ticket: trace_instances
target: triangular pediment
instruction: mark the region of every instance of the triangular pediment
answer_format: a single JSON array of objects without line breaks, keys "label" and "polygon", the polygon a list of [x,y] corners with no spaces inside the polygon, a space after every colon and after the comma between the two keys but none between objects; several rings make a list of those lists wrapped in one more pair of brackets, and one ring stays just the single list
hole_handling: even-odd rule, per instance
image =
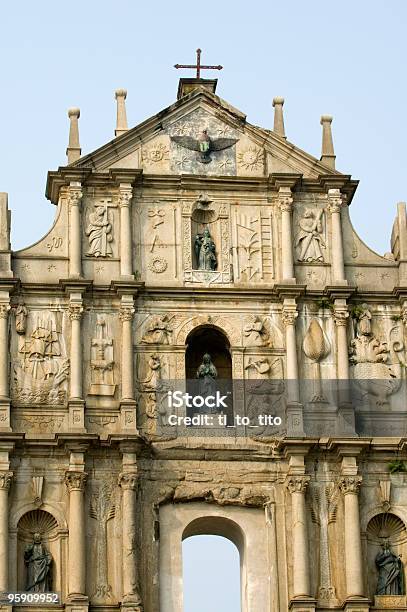
[{"label": "triangular pediment", "polygon": [[[275,173],[290,173],[301,174],[307,178],[316,178],[322,174],[337,173],[274,132],[248,123],[244,114],[217,96],[203,89],[198,89],[179,100],[174,104],[74,163],[72,167],[85,168],[89,167],[98,172],[105,172],[111,169],[142,169],[145,174],[195,174],[213,176],[239,176],[260,177]],[[204,129],[210,140],[210,153],[201,152],[206,147],[203,134]]]}]

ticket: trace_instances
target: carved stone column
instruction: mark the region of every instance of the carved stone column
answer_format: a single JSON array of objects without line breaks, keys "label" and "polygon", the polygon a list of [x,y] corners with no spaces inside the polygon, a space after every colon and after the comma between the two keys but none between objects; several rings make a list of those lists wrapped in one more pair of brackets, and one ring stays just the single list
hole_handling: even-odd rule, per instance
[{"label": "carved stone column", "polygon": [[298,373],[297,346],[296,341],[296,328],[295,324],[298,314],[295,299],[285,298],[282,311],[282,318],[285,329],[286,359],[286,377],[287,421],[287,430],[292,434],[302,435],[303,431],[303,415],[302,406],[300,400]]},{"label": "carved stone column", "polygon": [[65,483],[69,492],[69,531],[68,554],[68,596],[70,600],[81,600],[86,599],[86,526],[84,500],[84,496],[87,474],[82,471],[76,471],[68,470],[65,475]]},{"label": "carved stone column", "polygon": [[293,200],[290,187],[280,187],[278,197],[278,204],[281,211],[281,247],[282,269],[282,279],[286,281],[294,281],[294,270],[293,247],[292,238],[293,240],[292,220]]},{"label": "carved stone column", "polygon": [[310,598],[310,577],[309,556],[308,552],[309,548],[307,526],[307,521],[305,497],[305,493],[309,483],[310,477],[306,475],[288,475],[286,482],[287,488],[291,495],[292,503],[292,527],[291,531],[293,546],[293,588],[292,599],[299,599]]},{"label": "carved stone column", "polygon": [[8,368],[9,358],[8,335],[8,317],[10,309],[10,305],[9,302],[0,303],[0,401],[9,401],[9,383]]},{"label": "carved stone column", "polygon": [[362,476],[354,475],[340,477],[339,486],[340,490],[344,496],[344,511],[345,553],[344,557],[345,561],[346,589],[347,598],[363,597],[364,593],[363,568],[360,526],[359,507],[358,493],[361,485]]},{"label": "carved stone column", "polygon": [[339,415],[338,432],[355,433],[355,420],[353,408],[351,404],[350,387],[349,355],[347,329],[347,323],[349,316],[349,312],[345,299],[335,299],[333,315],[336,327],[337,361],[337,374],[338,396]]},{"label": "carved stone column", "polygon": [[138,477],[137,472],[122,472],[119,477],[118,483],[122,490],[122,505],[123,511],[122,515],[123,569],[123,605],[126,607],[131,607],[132,612],[141,612],[141,600],[139,590],[138,561],[137,556],[136,512],[135,499],[137,487],[137,481]]},{"label": "carved stone column", "polygon": [[0,593],[7,592],[9,587],[8,580],[8,573],[9,555],[8,546],[9,534],[8,530],[9,518],[8,495],[12,480],[13,473],[9,471],[2,471],[0,474]]},{"label": "carved stone column", "polygon": [[81,205],[82,195],[83,195],[80,183],[72,182],[69,187],[68,195],[69,219],[69,273],[70,277],[79,278],[82,272],[82,257],[81,222]]},{"label": "carved stone column", "polygon": [[119,315],[122,325],[121,352],[121,400],[122,428],[127,429],[136,430],[136,424],[134,392],[134,373],[133,338],[133,329],[132,325],[135,310],[134,305],[134,299],[132,295],[123,295]]},{"label": "carved stone column", "polygon": [[120,213],[120,272],[122,277],[132,277],[133,274],[132,261],[133,250],[132,245],[131,222],[130,208],[133,192],[131,185],[126,183],[119,186],[119,200],[118,198]]},{"label": "carved stone column", "polygon": [[69,406],[70,410],[69,417],[69,423],[71,428],[84,430],[84,411],[83,388],[83,373],[82,369],[83,355],[82,346],[83,348],[83,341],[81,333],[81,322],[83,311],[82,299],[80,294],[70,294],[69,315],[71,322],[70,368],[70,389]]},{"label": "carved stone column", "polygon": [[343,197],[339,189],[328,189],[328,200],[327,211],[331,214],[332,232],[331,242],[332,264],[332,284],[346,284],[343,249],[343,243],[341,217],[341,209],[343,205]]}]

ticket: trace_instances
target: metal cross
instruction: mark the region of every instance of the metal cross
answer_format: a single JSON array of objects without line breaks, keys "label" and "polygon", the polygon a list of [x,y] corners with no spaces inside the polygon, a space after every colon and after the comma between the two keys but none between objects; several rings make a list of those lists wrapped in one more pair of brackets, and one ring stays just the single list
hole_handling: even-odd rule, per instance
[{"label": "metal cross", "polygon": [[196,51],[197,56],[197,60],[196,65],[186,65],[176,64],[173,66],[177,69],[185,68],[190,69],[196,69],[197,73],[195,78],[200,79],[200,73],[202,69],[221,70],[223,69],[223,66],[219,65],[216,66],[212,65],[201,65],[201,49],[198,48]]}]

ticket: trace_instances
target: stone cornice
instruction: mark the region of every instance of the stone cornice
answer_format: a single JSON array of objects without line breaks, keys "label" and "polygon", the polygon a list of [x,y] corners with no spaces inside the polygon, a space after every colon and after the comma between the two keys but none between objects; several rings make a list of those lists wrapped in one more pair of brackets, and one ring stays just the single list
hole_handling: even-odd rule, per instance
[{"label": "stone cornice", "polygon": [[47,177],[46,191],[45,196],[54,204],[58,204],[59,194],[61,187],[67,186],[72,182],[77,182],[84,186],[105,186],[109,184],[117,188],[120,183],[128,183],[132,185],[139,183],[144,172],[140,169],[122,169],[118,168],[112,169],[106,172],[97,172],[92,168],[79,168],[68,166],[62,166],[56,171],[49,171]]}]

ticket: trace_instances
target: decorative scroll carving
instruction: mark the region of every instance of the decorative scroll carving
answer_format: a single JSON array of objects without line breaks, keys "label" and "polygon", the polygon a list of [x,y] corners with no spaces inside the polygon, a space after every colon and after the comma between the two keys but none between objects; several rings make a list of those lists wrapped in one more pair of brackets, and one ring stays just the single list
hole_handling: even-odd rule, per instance
[{"label": "decorative scroll carving", "polygon": [[98,315],[96,326],[97,330],[96,337],[91,340],[91,358],[90,362],[91,370],[91,383],[89,391],[89,395],[107,396],[113,396],[115,391],[114,376],[114,359],[113,338],[107,338],[107,324],[104,316]]},{"label": "decorative scroll carving", "polygon": [[105,602],[112,599],[112,588],[108,582],[108,569],[107,564],[108,560],[107,547],[107,522],[114,517],[116,509],[113,498],[113,486],[108,483],[103,483],[96,492],[91,496],[90,503],[89,513],[91,517],[96,520],[97,529],[96,534],[96,581],[95,590],[92,597],[95,602]]}]

